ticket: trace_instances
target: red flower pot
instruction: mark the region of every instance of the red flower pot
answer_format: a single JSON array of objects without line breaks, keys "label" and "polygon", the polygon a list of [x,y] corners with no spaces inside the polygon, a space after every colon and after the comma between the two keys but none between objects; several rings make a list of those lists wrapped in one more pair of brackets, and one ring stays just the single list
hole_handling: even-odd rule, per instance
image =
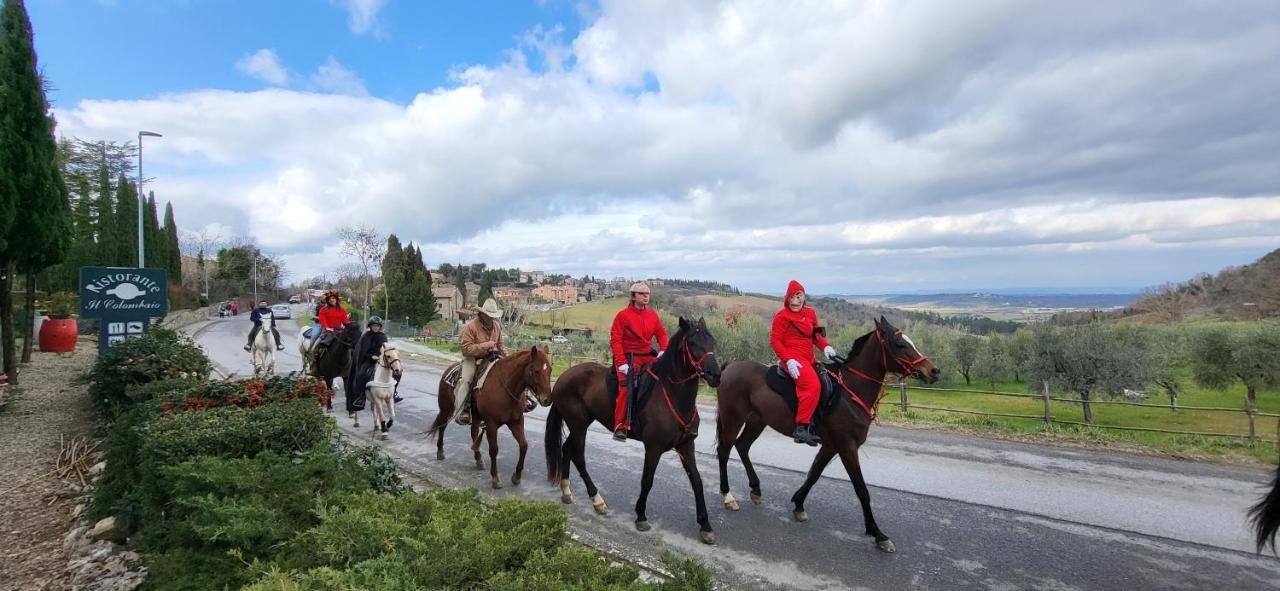
[{"label": "red flower pot", "polygon": [[51,318],[45,320],[41,326],[39,333],[40,352],[75,352],[78,335],[77,321],[71,318],[67,319],[55,319]]}]

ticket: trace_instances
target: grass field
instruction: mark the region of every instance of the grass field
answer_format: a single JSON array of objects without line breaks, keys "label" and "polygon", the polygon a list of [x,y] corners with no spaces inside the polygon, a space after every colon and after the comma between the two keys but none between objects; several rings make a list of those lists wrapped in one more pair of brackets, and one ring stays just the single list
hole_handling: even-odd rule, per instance
[{"label": "grass field", "polygon": [[581,329],[590,329],[596,333],[607,332],[611,325],[614,317],[625,305],[626,298],[616,297],[579,304],[559,309],[531,314],[527,323],[551,327],[563,327]]}]

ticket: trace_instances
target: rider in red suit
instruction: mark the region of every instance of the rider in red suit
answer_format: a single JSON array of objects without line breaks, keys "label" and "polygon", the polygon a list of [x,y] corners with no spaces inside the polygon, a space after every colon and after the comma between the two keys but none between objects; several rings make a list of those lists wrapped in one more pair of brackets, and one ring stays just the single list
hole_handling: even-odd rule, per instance
[{"label": "rider in red suit", "polygon": [[795,442],[816,446],[820,440],[810,423],[820,395],[820,382],[814,367],[815,361],[814,346],[822,347],[825,355],[829,358],[837,353],[819,329],[819,322],[815,311],[806,305],[806,296],[803,286],[793,279],[788,285],[783,306],[774,317],[770,333],[770,344],[785,370],[796,383],[797,406],[796,427],[793,437]]},{"label": "rider in red suit", "polygon": [[314,331],[311,338],[311,342],[313,346],[323,332],[340,332],[346,324],[350,322],[349,315],[341,305],[340,292],[331,289],[327,293],[325,299],[325,305],[321,307],[317,319],[320,329],[319,331]]},{"label": "rider in red suit", "polygon": [[[630,303],[615,316],[610,333],[610,345],[619,385],[617,398],[615,402],[615,423],[614,440],[626,441],[630,426],[626,421],[626,408],[627,394],[626,379],[629,372],[641,371],[663,354],[668,344],[668,336],[656,312],[649,308],[650,289],[644,282],[632,284],[630,291]],[[656,355],[652,352],[651,341],[656,338],[659,350]],[[628,366],[627,353],[632,354],[632,363]]]}]

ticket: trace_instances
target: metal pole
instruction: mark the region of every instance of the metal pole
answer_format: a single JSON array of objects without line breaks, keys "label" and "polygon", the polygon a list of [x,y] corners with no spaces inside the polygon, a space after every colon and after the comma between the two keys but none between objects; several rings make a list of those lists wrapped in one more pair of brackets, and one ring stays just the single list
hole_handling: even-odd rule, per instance
[{"label": "metal pole", "polygon": [[143,187],[142,132],[138,131],[138,197],[137,220],[137,243],[138,261],[137,266],[141,268],[145,267],[144,244],[143,206],[142,201]]},{"label": "metal pole", "polygon": [[253,258],[254,289],[254,307],[258,306],[258,285],[259,281],[258,260],[258,252],[256,247],[251,247],[250,253]]}]

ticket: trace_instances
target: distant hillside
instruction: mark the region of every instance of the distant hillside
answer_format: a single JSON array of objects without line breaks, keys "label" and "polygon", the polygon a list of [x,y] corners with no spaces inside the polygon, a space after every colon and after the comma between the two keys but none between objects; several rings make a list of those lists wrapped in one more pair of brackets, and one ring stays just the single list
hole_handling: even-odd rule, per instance
[{"label": "distant hillside", "polygon": [[1120,320],[1134,322],[1174,322],[1191,317],[1203,317],[1230,320],[1248,320],[1280,317],[1280,249],[1276,249],[1249,265],[1228,267],[1213,275],[1203,273],[1181,283],[1160,285],[1147,289],[1133,304],[1122,309],[1105,312],[1072,312],[1055,315],[1050,321],[1060,323],[1074,323],[1099,320]]},{"label": "distant hillside", "polygon": [[1243,320],[1280,317],[1280,249],[1276,249],[1249,265],[1225,268],[1216,275],[1202,274],[1182,283],[1159,286],[1148,289],[1131,308],[1128,315],[1148,315],[1159,321],[1175,321],[1188,316],[1207,316],[1235,320]]}]

